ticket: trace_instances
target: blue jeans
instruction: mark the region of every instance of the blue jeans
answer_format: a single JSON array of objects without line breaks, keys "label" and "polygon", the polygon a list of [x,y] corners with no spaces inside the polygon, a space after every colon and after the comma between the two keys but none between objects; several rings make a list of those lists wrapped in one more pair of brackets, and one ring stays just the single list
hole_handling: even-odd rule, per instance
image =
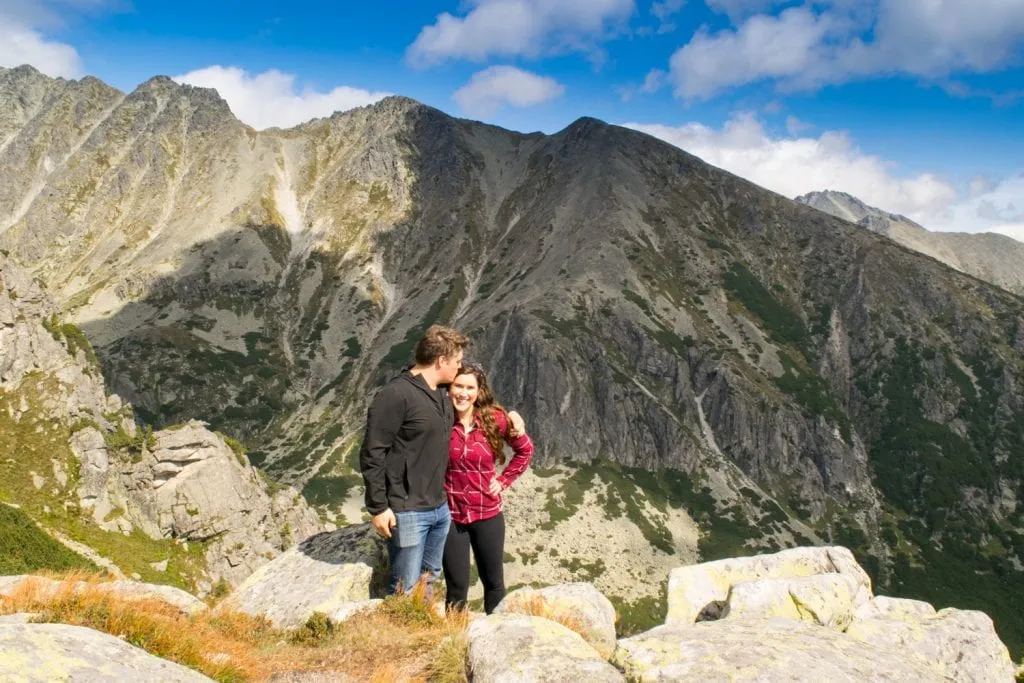
[{"label": "blue jeans", "polygon": [[396,512],[397,525],[392,530],[392,535],[387,544],[390,563],[390,572],[389,593],[394,593],[399,587],[403,590],[410,590],[423,575],[429,586],[440,576],[443,552],[451,520],[448,504],[445,503],[433,510]]}]

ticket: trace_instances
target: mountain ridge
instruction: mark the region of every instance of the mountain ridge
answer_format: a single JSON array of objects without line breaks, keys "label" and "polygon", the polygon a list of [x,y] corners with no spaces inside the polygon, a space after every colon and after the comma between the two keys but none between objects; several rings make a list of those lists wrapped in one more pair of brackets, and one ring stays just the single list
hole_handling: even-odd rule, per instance
[{"label": "mountain ridge", "polygon": [[[256,463],[304,490],[325,511],[351,510],[360,484],[352,462],[368,398],[377,384],[408,362],[414,340],[431,321],[457,324],[470,334],[503,402],[524,412],[536,441],[538,472],[567,467],[571,472],[543,490],[535,523],[557,543],[592,486],[601,489],[598,516],[630,520],[658,558],[680,551],[691,531],[672,515],[682,509],[706,528],[698,549],[704,560],[799,542],[811,534],[851,546],[880,582],[940,602],[943,578],[973,576],[971,593],[1012,632],[1016,596],[997,598],[1002,572],[1017,576],[1024,553],[1021,518],[1024,405],[1024,313],[1021,300],[877,235],[758,187],[654,138],[584,117],[555,135],[521,134],[451,117],[408,99],[391,99],[284,130],[253,131],[178,84],[158,82],[159,97],[51,85],[52,103],[0,141],[0,246],[37,272],[93,342],[109,384],[154,428],[199,418],[247,444]],[[524,548],[517,566],[594,563],[594,555],[548,558]],[[8,108],[7,81],[0,71],[0,112]]]}]

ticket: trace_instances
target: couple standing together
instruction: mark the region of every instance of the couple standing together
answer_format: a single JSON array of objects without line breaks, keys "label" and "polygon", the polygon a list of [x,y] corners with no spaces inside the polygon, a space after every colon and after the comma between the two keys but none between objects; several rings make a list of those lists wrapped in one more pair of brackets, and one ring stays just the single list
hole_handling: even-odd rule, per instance
[{"label": "couple standing together", "polygon": [[[505,525],[502,510],[502,493],[526,470],[534,450],[517,413],[508,413],[495,401],[482,368],[462,361],[470,339],[450,327],[431,325],[415,348],[415,365],[379,389],[370,406],[359,462],[365,485],[365,503],[375,529],[386,538],[391,569],[389,592],[411,588],[421,577],[433,583],[443,568],[447,590],[446,608],[464,609],[469,585],[471,548],[484,589],[484,610],[490,614],[505,595],[503,568]],[[497,466],[504,464],[504,443],[513,447],[514,457],[499,473]]]}]

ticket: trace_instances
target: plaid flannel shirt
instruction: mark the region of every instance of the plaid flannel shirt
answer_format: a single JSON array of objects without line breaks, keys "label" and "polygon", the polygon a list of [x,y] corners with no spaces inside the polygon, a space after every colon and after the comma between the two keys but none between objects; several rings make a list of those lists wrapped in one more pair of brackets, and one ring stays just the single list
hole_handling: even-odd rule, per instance
[{"label": "plaid flannel shirt", "polygon": [[[467,524],[496,516],[502,509],[502,496],[490,494],[489,483],[496,473],[495,456],[483,430],[479,425],[479,418],[475,416],[473,429],[467,434],[462,423],[457,421],[452,431],[449,452],[449,459],[445,482],[449,506],[453,522]],[[497,478],[504,491],[528,468],[534,449],[531,439],[525,434],[515,438],[509,437],[507,419],[501,411],[494,411],[495,421],[505,441],[512,447],[514,454]]]}]

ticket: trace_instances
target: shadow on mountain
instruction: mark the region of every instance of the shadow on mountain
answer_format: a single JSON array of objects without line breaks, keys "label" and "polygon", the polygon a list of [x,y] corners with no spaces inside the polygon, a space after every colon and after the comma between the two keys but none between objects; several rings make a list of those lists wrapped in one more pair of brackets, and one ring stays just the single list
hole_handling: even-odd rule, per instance
[{"label": "shadow on mountain", "polygon": [[[461,152],[452,143],[456,122],[430,108],[399,101],[395,105],[404,117],[399,143],[406,152],[404,162],[413,169],[412,204],[395,225],[368,225],[368,246],[353,258],[318,246],[309,250],[281,224],[279,212],[250,210],[255,219],[183,251],[176,271],[142,283],[131,282],[131,289],[145,292],[108,318],[85,322],[82,327],[95,346],[108,387],[134,405],[138,420],[161,428],[195,418],[257,446],[298,408],[324,399],[332,409],[351,405],[356,413],[364,409],[367,391],[409,363],[413,344],[425,326],[449,313],[431,306],[458,271],[462,227],[454,215],[460,206],[469,170],[457,161]],[[385,282],[401,282],[406,292],[403,309],[392,311],[378,281],[368,274],[372,258],[380,259]],[[338,435],[324,434],[324,444]]]}]

